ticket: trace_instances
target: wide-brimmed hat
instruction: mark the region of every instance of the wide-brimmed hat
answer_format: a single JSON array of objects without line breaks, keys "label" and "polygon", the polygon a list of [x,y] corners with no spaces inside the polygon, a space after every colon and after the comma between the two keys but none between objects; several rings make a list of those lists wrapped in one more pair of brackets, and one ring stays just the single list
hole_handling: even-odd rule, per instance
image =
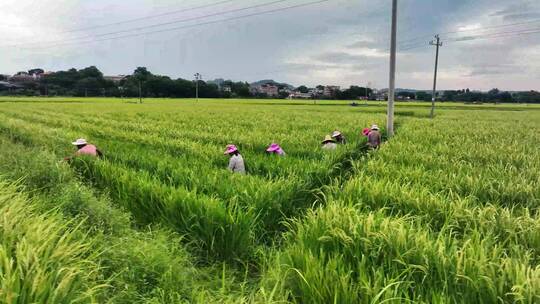
[{"label": "wide-brimmed hat", "polygon": [[365,128],[362,130],[362,134],[365,136],[368,136],[371,130],[370,128]]},{"label": "wide-brimmed hat", "polygon": [[275,152],[281,150],[281,149],[280,145],[276,143],[272,143],[267,149],[266,151],[269,152]]},{"label": "wide-brimmed hat", "polygon": [[74,142],[72,142],[72,145],[78,146],[81,145],[86,145],[87,143],[86,139],[81,138],[79,139],[78,139]]},{"label": "wide-brimmed hat", "polygon": [[231,154],[238,151],[238,148],[234,145],[227,145],[226,147],[226,151],[224,153],[225,155],[230,154]]},{"label": "wide-brimmed hat", "polygon": [[343,134],[339,131],[334,131],[331,136],[332,137],[334,138],[342,135]]},{"label": "wide-brimmed hat", "polygon": [[321,142],[324,144],[328,142],[335,142],[335,139],[330,135],[326,135],[325,139]]},{"label": "wide-brimmed hat", "polygon": [[372,125],[371,130],[377,130],[378,132],[379,129],[380,128],[376,125]]}]

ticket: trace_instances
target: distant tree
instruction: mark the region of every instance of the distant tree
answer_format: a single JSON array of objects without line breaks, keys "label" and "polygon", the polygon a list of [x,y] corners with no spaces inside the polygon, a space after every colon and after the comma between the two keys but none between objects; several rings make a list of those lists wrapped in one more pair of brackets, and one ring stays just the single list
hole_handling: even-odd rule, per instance
[{"label": "distant tree", "polygon": [[7,81],[7,77],[3,75],[0,74],[0,81]]},{"label": "distant tree", "polygon": [[511,93],[510,93],[506,91],[500,94],[500,98],[501,102],[506,103],[510,103],[514,101]]},{"label": "distant tree", "polygon": [[28,74],[31,75],[39,75],[44,73],[44,70],[40,68],[35,68],[37,69],[32,69],[28,71]]},{"label": "distant tree", "polygon": [[[338,100],[339,99],[348,100],[355,100],[360,98],[366,96],[366,89],[365,87],[353,86],[348,87],[350,88],[337,92],[336,91]],[[372,94],[372,89],[367,88],[367,92],[368,96]]]},{"label": "distant tree", "polygon": [[416,96],[415,99],[421,101],[431,101],[432,99],[432,94],[425,92],[419,91],[421,92],[416,92]]},{"label": "distant tree", "polygon": [[523,103],[540,103],[540,92],[534,91],[529,91],[527,92],[522,92],[516,93],[514,97],[516,102]]},{"label": "distant tree", "polygon": [[301,93],[308,93],[309,91],[309,90],[306,86],[302,85],[303,86],[300,86],[296,89]]},{"label": "distant tree", "polygon": [[94,66],[89,66],[91,67],[88,67],[78,71],[80,79],[81,78],[95,78],[99,79],[103,78],[103,74],[102,73],[98,68]]},{"label": "distant tree", "polygon": [[455,91],[451,90],[447,90],[446,92],[445,90],[442,96],[442,100],[445,101],[457,101],[457,97],[461,94],[462,94],[461,90]]}]

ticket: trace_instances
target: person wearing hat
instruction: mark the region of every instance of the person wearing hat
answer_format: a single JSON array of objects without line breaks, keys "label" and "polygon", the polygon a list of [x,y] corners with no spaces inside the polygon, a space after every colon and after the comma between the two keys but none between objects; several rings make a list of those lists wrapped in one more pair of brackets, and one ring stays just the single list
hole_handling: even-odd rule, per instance
[{"label": "person wearing hat", "polygon": [[327,135],[323,141],[322,144],[322,149],[325,150],[336,150],[337,148],[336,140],[330,135]]},{"label": "person wearing hat", "polygon": [[371,131],[371,129],[369,128],[365,128],[362,130],[362,134],[367,137]]},{"label": "person wearing hat", "polygon": [[227,145],[226,149],[224,153],[225,155],[229,155],[232,157],[230,157],[228,169],[233,173],[246,174],[245,166],[244,161],[242,156],[239,152],[237,147],[234,145]]},{"label": "person wearing hat", "polygon": [[377,125],[373,125],[368,135],[367,134],[368,140],[367,144],[370,148],[374,149],[378,149],[381,143],[382,139],[382,137],[378,126]]},{"label": "person wearing hat", "polygon": [[341,132],[336,130],[336,131],[333,132],[331,136],[335,140],[337,144],[346,144],[346,140],[342,133]]},{"label": "person wearing hat", "polygon": [[[75,154],[75,156],[87,155],[101,158],[103,157],[103,153],[94,145],[88,143],[85,139],[81,138],[72,143],[73,146],[76,146],[77,150]],[[72,158],[68,157],[64,159],[66,160],[70,160]]]},{"label": "person wearing hat", "polygon": [[274,154],[280,156],[284,156],[286,155],[285,151],[281,148],[279,144],[275,143],[273,143],[265,150],[270,154]]}]

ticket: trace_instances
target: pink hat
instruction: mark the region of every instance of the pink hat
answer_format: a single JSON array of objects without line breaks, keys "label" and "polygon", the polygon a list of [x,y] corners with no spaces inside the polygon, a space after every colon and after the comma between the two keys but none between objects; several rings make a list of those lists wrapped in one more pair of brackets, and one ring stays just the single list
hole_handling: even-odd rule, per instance
[{"label": "pink hat", "polygon": [[238,151],[238,148],[234,145],[227,145],[226,150],[224,153],[225,155],[233,153]]},{"label": "pink hat", "polygon": [[364,134],[362,135],[368,136],[371,130],[370,128],[364,128],[362,132]]},{"label": "pink hat", "polygon": [[269,152],[276,152],[282,149],[281,148],[278,143],[272,143],[267,149],[266,151]]}]

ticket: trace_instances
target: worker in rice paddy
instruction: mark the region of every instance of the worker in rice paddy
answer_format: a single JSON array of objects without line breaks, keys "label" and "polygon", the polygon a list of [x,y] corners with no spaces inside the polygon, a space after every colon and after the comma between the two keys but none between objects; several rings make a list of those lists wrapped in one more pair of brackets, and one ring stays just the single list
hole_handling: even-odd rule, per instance
[{"label": "worker in rice paddy", "polygon": [[273,143],[265,150],[270,154],[274,154],[280,156],[284,156],[286,155],[285,151],[281,148],[279,144],[275,143]]},{"label": "worker in rice paddy", "polygon": [[378,149],[380,146],[382,139],[382,138],[379,127],[377,125],[373,125],[370,130],[369,134],[367,135],[368,139],[367,145],[371,148],[374,149]]},{"label": "worker in rice paddy", "polygon": [[[76,146],[77,151],[76,151],[74,156],[84,156],[84,155],[102,158],[103,157],[103,153],[94,145],[90,144],[86,141],[86,139],[81,138],[72,143],[73,146]],[[64,159],[69,161],[72,157],[68,157]]]},{"label": "worker in rice paddy", "polygon": [[238,149],[235,145],[227,145],[226,149],[224,153],[225,155],[229,155],[230,157],[228,169],[233,173],[246,174],[245,166],[243,158]]},{"label": "worker in rice paddy", "polygon": [[337,144],[346,144],[346,140],[344,136],[341,132],[336,130],[336,131],[333,132],[331,137],[334,138]]},{"label": "worker in rice paddy", "polygon": [[364,128],[362,132],[363,135],[367,137],[371,131],[371,129],[369,128]]},{"label": "worker in rice paddy", "polygon": [[327,135],[323,141],[322,142],[322,149],[325,150],[336,150],[337,148],[336,140],[330,135]]}]

